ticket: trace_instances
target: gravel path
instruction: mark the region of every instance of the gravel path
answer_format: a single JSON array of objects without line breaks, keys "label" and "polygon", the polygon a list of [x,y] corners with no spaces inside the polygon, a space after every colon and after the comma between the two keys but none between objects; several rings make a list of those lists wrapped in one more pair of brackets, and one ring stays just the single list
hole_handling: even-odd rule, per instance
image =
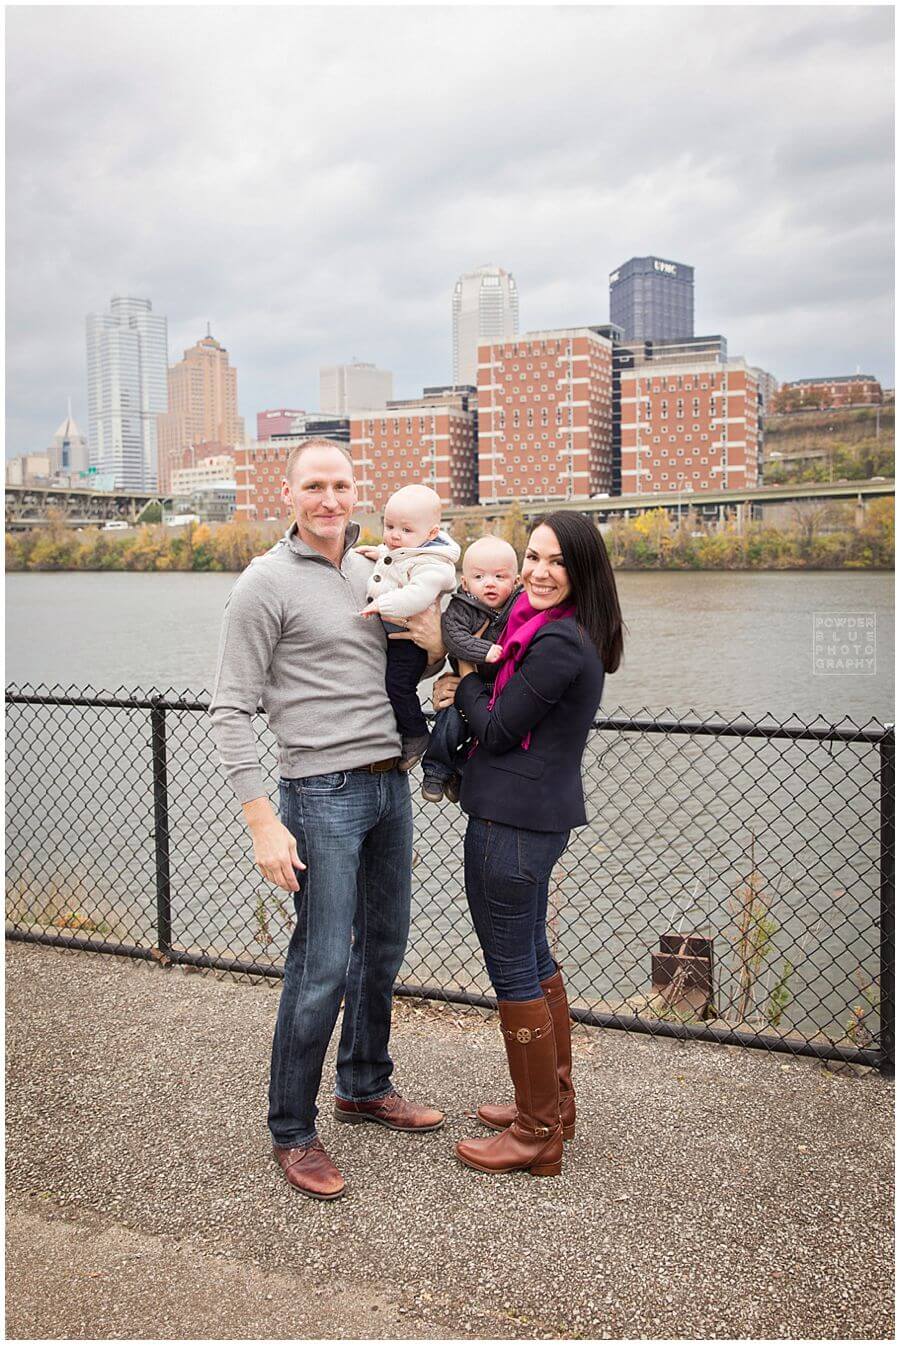
[{"label": "gravel path", "polygon": [[734,1048],[672,1043],[592,1029],[575,1029],[579,1129],[558,1179],[491,1178],[460,1167],[452,1157],[452,1140],[482,1131],[467,1115],[478,1101],[505,1093],[503,1051],[492,1014],[398,1001],[393,1038],[398,1088],[447,1111],[446,1128],[426,1137],[334,1124],[323,1088],[322,1139],[348,1179],[348,1197],[326,1206],[292,1194],[271,1159],[264,1121],[269,1046],[279,990],[118,959],[12,943],[7,945],[7,1334],[9,1338],[432,1338],[793,1338],[881,1339],[892,1337],[892,1086],[879,1077]]}]

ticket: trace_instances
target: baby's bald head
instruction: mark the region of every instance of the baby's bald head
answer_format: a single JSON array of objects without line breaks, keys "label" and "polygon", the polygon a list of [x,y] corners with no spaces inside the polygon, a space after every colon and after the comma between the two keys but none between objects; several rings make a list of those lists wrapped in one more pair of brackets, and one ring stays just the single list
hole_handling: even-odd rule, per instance
[{"label": "baby's bald head", "polygon": [[497,608],[502,607],[514,588],[518,571],[518,560],[514,548],[503,539],[492,535],[488,535],[478,539],[467,548],[463,560],[463,581],[468,592],[490,607]]},{"label": "baby's bald head", "polygon": [[420,546],[437,535],[440,528],[442,502],[435,490],[423,485],[410,485],[402,488],[390,496],[384,509],[384,541],[391,548]]}]

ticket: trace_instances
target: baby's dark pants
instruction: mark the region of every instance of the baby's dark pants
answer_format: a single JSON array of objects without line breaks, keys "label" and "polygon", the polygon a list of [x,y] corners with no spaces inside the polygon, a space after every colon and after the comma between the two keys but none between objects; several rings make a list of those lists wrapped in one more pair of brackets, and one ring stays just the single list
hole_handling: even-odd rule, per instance
[{"label": "baby's dark pants", "polygon": [[[387,640],[386,689],[401,735],[405,737],[420,737],[428,734],[428,725],[422,710],[417,691],[418,682],[428,663],[427,652],[410,640]],[[398,630],[402,627],[390,626],[386,624],[386,630]]]}]

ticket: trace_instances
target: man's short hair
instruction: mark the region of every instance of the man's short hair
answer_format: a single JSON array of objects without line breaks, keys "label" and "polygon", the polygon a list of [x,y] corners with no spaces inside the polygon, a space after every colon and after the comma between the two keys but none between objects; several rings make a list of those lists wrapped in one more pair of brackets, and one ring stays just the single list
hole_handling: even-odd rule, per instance
[{"label": "man's short hair", "polygon": [[312,437],[302,441],[291,448],[286,459],[284,470],[284,478],[289,481],[291,473],[302,454],[309,449],[316,448],[336,449],[342,453],[351,468],[351,476],[354,465],[352,457],[346,445],[339,441],[318,437]]}]

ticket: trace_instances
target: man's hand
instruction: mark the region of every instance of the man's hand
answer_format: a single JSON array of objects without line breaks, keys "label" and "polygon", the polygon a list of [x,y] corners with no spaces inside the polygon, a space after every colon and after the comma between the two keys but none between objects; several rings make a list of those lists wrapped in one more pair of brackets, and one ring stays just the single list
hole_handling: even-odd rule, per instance
[{"label": "man's hand", "polygon": [[289,892],[296,892],[300,889],[294,869],[306,870],[306,865],[300,861],[294,836],[277,818],[267,798],[259,798],[242,806],[253,840],[254,861],[263,876],[269,881]]},{"label": "man's hand", "polygon": [[393,618],[390,619],[406,626],[406,631],[389,633],[388,640],[411,640],[426,651],[429,665],[442,662],[446,656],[446,652],[441,633],[441,619],[440,602],[438,600],[423,612],[402,620]]},{"label": "man's hand", "polygon": [[453,704],[457,686],[461,680],[461,676],[457,676],[451,673],[447,673],[440,677],[434,682],[432,690],[432,704],[436,711],[446,708]]}]

